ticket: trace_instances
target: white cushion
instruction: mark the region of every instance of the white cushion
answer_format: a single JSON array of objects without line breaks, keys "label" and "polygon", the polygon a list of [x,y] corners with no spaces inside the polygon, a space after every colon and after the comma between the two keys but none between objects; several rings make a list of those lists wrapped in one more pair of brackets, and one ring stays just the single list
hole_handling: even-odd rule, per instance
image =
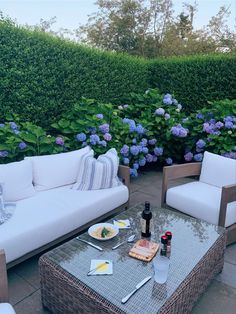
[{"label": "white cushion", "polygon": [[41,191],[51,189],[57,187],[66,185],[71,184],[76,182],[77,175],[81,159],[82,156],[90,150],[89,146],[75,151],[70,152],[57,154],[40,156],[26,157],[25,159],[30,160],[33,165],[33,182],[37,191]]},{"label": "white cushion", "polygon": [[12,217],[5,223],[0,226],[0,247],[5,250],[7,262],[14,260],[27,253],[60,237],[123,204],[128,201],[128,190],[126,186],[122,185],[114,188],[101,190],[85,191],[72,190],[69,186],[38,192],[33,197],[17,202],[16,208]]},{"label": "white cushion", "polygon": [[8,303],[0,303],[0,314],[15,314],[15,312],[12,306]]},{"label": "white cushion", "polygon": [[[204,183],[200,182],[193,182],[171,188],[167,190],[166,203],[170,206],[177,209],[182,212],[192,216],[206,221],[213,224],[218,225],[220,205],[221,195],[221,188]],[[225,227],[227,227],[235,223],[236,223],[236,202],[232,202],[227,205],[227,211],[226,216]]]},{"label": "white cushion", "polygon": [[32,165],[30,161],[23,160],[19,162],[14,162],[2,165],[0,165],[0,183],[3,184],[3,195],[4,201],[8,201],[12,202],[33,196],[35,194],[35,190],[32,183],[33,178],[32,175]]},{"label": "white cushion", "polygon": [[202,164],[201,174],[199,180],[202,182],[217,186],[217,187],[221,187],[232,184],[236,184],[236,160],[235,160],[215,154],[207,152],[205,152]]},{"label": "white cushion", "polygon": [[112,148],[112,149],[108,150],[105,154],[101,155],[96,159],[92,156],[87,155],[83,157],[81,171],[78,172],[78,176],[76,184],[73,187],[73,189],[82,190],[88,190],[105,189],[114,187],[119,185],[120,182],[117,176],[118,169],[119,165],[119,160],[116,149]]}]

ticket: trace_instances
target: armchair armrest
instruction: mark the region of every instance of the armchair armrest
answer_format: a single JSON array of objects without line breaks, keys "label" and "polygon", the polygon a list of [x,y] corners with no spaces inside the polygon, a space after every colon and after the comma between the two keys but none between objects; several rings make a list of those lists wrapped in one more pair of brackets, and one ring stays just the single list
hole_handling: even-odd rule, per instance
[{"label": "armchair armrest", "polygon": [[122,180],[122,181],[128,188],[130,191],[130,168],[126,166],[120,165],[118,171],[118,175]]},{"label": "armchair armrest", "polygon": [[9,299],[8,292],[8,285],[7,278],[6,263],[6,259],[5,254],[3,250],[0,250],[0,302],[8,302],[8,297]]},{"label": "armchair armrest", "polygon": [[163,172],[162,189],[161,206],[163,207],[166,201],[166,194],[168,186],[169,181],[176,179],[181,178],[192,176],[196,176],[200,175],[202,162],[195,162],[197,163],[192,163],[177,165],[163,167]]},{"label": "armchair armrest", "polygon": [[227,208],[227,204],[231,202],[236,201],[236,184],[234,184],[232,185],[223,186],[222,189],[221,200],[219,216],[219,220],[218,224],[223,227],[225,226],[226,212]]}]

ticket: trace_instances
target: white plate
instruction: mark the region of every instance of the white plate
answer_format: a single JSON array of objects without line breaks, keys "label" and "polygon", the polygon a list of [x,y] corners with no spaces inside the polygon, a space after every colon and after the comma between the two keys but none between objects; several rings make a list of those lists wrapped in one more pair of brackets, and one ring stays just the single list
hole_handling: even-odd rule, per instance
[{"label": "white plate", "polygon": [[[102,241],[105,241],[113,238],[119,233],[119,229],[118,227],[113,225],[114,224],[106,223],[99,223],[97,224],[96,224],[92,226],[88,229],[88,234],[95,239]],[[108,228],[113,229],[114,233],[113,235],[109,237],[109,236],[104,238],[95,236],[93,233],[95,231],[99,228],[105,228],[103,227]]]}]

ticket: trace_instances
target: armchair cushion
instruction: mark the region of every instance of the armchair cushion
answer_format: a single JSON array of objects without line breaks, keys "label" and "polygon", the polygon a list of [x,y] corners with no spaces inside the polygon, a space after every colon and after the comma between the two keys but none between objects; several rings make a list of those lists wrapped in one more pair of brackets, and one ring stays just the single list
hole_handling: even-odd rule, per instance
[{"label": "armchair cushion", "polygon": [[227,185],[235,184],[236,182],[236,160],[235,160],[221,156],[216,154],[210,153],[206,151],[204,154],[201,171],[200,179],[199,179],[201,182],[216,186],[220,188]]},{"label": "armchair cushion", "polygon": [[15,314],[15,312],[12,306],[8,303],[0,303],[0,313],[5,314]]},{"label": "armchair cushion", "polygon": [[[167,191],[166,204],[182,212],[192,216],[206,221],[213,224],[218,225],[220,205],[221,195],[221,188],[198,181],[199,182],[194,182],[185,184],[168,189]],[[236,223],[236,202],[232,202],[227,205],[226,219],[225,223],[225,227],[227,227],[235,223]]]}]

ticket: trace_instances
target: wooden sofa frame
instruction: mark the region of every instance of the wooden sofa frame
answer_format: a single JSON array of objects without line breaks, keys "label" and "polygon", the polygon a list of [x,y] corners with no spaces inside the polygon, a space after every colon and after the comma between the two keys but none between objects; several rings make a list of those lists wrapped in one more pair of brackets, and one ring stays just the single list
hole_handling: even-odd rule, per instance
[{"label": "wooden sofa frame", "polygon": [[6,260],[4,250],[0,250],[0,303],[4,302],[8,302],[9,301],[8,286],[7,276],[6,265]]},{"label": "wooden sofa frame", "polygon": [[[65,235],[64,235],[49,243],[26,254],[23,256],[7,264],[8,269],[24,261],[29,258],[46,250],[47,250],[52,247],[55,246],[64,241],[74,237],[76,235],[84,231],[92,225],[96,223],[100,222],[121,212],[125,209],[127,209],[129,204],[129,198],[128,201],[120,206],[109,212],[99,217],[72,231]],[[120,177],[122,181],[128,188],[130,191],[130,168],[126,166],[120,165],[118,171],[118,173],[119,179]]]},{"label": "wooden sofa frame", "polygon": [[[201,168],[202,162],[197,162],[195,163],[191,163],[178,165],[168,166],[163,168],[162,194],[161,201],[162,207],[167,206],[166,201],[166,195],[168,187],[169,181],[177,179],[187,177],[195,176],[199,176],[201,172]],[[227,204],[231,202],[236,201],[236,184],[225,186],[222,189],[220,208],[219,216],[218,225],[224,227],[225,223],[226,216]],[[228,245],[236,241],[236,223],[226,228],[227,232],[227,245]]]}]

